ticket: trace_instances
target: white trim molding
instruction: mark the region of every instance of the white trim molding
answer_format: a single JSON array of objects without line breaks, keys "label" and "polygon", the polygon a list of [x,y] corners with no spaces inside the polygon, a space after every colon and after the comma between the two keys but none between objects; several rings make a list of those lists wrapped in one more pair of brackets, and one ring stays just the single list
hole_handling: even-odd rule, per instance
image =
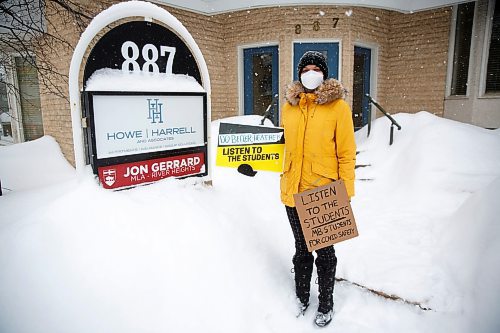
[{"label": "white trim molding", "polygon": [[[271,47],[273,46],[278,47],[278,73],[280,73],[280,54],[279,52],[280,46],[278,41],[267,41],[269,42],[264,42],[249,44],[239,45],[237,46],[238,64],[237,74],[238,76],[238,115],[240,116],[244,115],[244,93],[245,95],[244,86],[245,81],[244,74],[244,50],[249,49],[267,47]],[[280,75],[278,75],[278,87],[280,87]]]}]

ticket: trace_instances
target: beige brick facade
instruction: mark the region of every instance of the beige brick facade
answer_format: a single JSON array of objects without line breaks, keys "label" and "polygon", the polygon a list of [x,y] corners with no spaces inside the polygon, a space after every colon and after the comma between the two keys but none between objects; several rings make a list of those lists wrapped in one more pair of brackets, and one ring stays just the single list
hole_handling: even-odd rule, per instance
[{"label": "beige brick facade", "polygon": [[438,10],[409,14],[391,13],[391,26],[389,36],[387,83],[384,98],[379,101],[392,112],[406,112],[413,113],[423,110],[442,116],[443,114],[446,83],[446,75],[448,55],[448,45],[451,14],[451,7]]},{"label": "beige brick facade", "polygon": [[[212,92],[212,120],[240,114],[241,58],[241,50],[246,47],[273,45],[279,46],[279,83],[281,93],[293,78],[293,42],[340,41],[340,71],[341,81],[352,92],[353,79],[354,45],[373,47],[375,59],[376,84],[372,89],[380,103],[390,112],[416,112],[423,109],[442,116],[445,92],[446,68],[451,12],[450,8],[407,14],[384,10],[358,7],[326,6],[309,6],[295,7],[289,6],[246,10],[209,16],[169,7],[164,7],[182,22],[195,39],[203,54],[209,70]],[[56,138],[69,161],[74,162],[69,101],[41,90],[41,98],[45,133]],[[63,73],[68,73],[73,49],[62,46],[59,53],[50,56],[57,59],[58,69]],[[65,24],[57,24],[48,28],[57,28],[59,34],[64,35],[74,47],[79,37],[74,28]],[[95,14],[109,5],[103,2],[95,4]],[[67,91],[67,82],[60,82],[61,86]],[[337,17],[339,23],[333,25]],[[300,24],[300,34],[296,28]],[[348,102],[353,103],[349,95]]]}]

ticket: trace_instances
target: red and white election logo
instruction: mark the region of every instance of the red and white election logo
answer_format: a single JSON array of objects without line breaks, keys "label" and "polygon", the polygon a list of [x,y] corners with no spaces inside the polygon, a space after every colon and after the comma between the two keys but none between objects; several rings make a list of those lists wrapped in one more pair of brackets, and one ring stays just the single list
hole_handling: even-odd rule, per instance
[{"label": "red and white election logo", "polygon": [[111,187],[115,184],[116,180],[116,170],[114,169],[105,169],[107,170],[103,170],[103,175],[102,179],[105,184],[109,187]]}]

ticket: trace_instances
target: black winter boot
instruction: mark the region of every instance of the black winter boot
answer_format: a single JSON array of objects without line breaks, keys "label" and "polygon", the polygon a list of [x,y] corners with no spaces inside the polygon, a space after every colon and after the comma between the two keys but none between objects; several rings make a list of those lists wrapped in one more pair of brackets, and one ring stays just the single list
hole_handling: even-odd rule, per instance
[{"label": "black winter boot", "polygon": [[307,308],[308,303],[309,305],[310,289],[310,284],[312,275],[314,258],[311,253],[305,253],[303,254],[295,254],[292,261],[293,261],[295,276],[296,294],[301,303]]},{"label": "black winter boot", "polygon": [[310,289],[310,284],[313,268],[314,258],[312,254],[308,251],[302,231],[298,214],[295,207],[291,207],[285,206],[287,214],[294,237],[295,241],[295,254],[292,260],[294,267],[295,276],[296,294],[304,310],[306,309],[309,303]]},{"label": "black winter boot", "polygon": [[316,262],[318,276],[319,292],[319,304],[318,313],[328,314],[333,308],[333,293],[335,281],[335,277],[337,260],[333,246],[330,247],[324,248],[317,251],[318,255]]}]

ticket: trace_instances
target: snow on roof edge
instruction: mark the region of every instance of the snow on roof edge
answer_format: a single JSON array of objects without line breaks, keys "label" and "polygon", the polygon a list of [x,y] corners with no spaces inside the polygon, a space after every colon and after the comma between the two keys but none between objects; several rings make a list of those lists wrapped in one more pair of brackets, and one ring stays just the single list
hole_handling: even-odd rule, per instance
[{"label": "snow on roof edge", "polygon": [[312,6],[346,6],[372,8],[378,9],[391,10],[403,13],[410,13],[441,8],[466,2],[468,1],[444,0],[429,0],[417,2],[409,0],[403,3],[396,0],[372,1],[368,0],[364,1],[355,0],[351,1],[347,0],[334,2],[328,0],[302,1],[295,1],[277,0],[271,1],[263,0],[258,2],[245,0],[236,2],[224,0],[216,0],[208,2],[201,0],[194,1],[186,0],[182,1],[158,0],[152,0],[152,2],[162,5],[166,5],[171,7],[209,16],[246,10],[253,10],[263,8],[275,7]]}]

